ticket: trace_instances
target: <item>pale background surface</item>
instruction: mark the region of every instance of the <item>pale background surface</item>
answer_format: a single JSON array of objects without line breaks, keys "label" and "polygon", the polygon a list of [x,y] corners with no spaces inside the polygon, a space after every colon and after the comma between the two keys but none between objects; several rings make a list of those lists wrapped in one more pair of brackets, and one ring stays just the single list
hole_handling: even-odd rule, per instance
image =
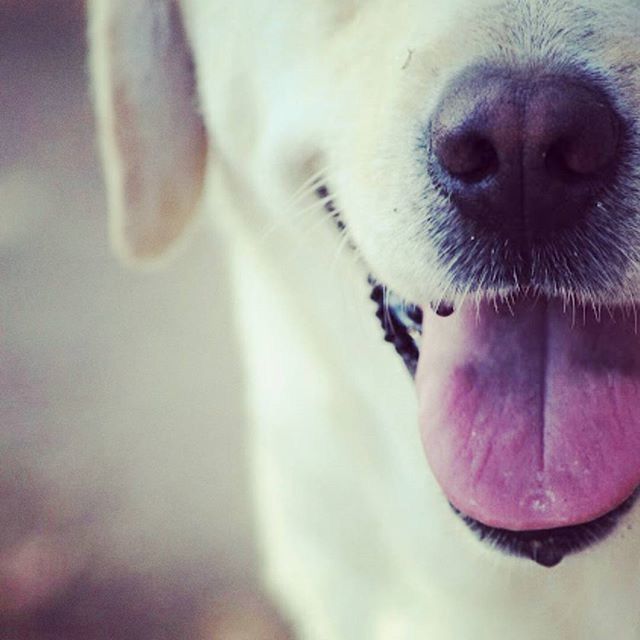
[{"label": "pale background surface", "polygon": [[203,226],[189,250],[166,269],[150,274],[133,273],[118,264],[108,249],[102,184],[97,166],[85,67],[83,23],[63,13],[78,2],[0,2],[0,640],[56,640],[200,638],[191,625],[223,594],[246,592],[254,583],[256,560],[251,537],[251,513],[243,445],[242,386],[220,247]]}]

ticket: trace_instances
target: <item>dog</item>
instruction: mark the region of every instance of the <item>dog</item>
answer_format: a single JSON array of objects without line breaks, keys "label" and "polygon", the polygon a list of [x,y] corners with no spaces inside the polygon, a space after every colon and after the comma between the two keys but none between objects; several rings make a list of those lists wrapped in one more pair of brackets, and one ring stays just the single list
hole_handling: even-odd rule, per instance
[{"label": "dog", "polygon": [[266,582],[301,638],[315,640],[591,639],[640,637],[640,515],[633,502],[640,482],[640,346],[635,306],[640,292],[640,131],[640,5],[629,0],[454,0],[443,2],[372,0],[91,0],[90,7],[91,68],[114,243],[126,260],[153,262],[182,245],[198,209],[205,210],[224,235],[232,271],[239,332],[244,347],[256,506]]}]

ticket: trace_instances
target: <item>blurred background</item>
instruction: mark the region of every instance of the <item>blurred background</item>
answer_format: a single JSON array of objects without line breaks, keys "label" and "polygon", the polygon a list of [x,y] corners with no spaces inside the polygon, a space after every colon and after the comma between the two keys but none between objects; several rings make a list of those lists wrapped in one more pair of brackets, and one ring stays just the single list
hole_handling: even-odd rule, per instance
[{"label": "blurred background", "polygon": [[258,591],[246,462],[243,456],[242,380],[236,351],[221,247],[203,225],[191,247],[164,269],[149,273],[132,272],[119,264],[108,248],[103,190],[98,166],[87,80],[83,6],[80,0],[0,0],[0,640],[159,640],[281,638],[281,632]]}]

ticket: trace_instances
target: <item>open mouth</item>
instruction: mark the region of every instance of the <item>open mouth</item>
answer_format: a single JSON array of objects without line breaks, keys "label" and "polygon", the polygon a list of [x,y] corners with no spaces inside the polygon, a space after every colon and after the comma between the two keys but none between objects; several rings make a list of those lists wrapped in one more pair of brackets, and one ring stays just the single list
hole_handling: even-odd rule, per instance
[{"label": "open mouth", "polygon": [[519,296],[508,303],[491,301],[467,302],[454,310],[451,305],[407,305],[383,287],[374,283],[372,293],[387,340],[392,342],[415,379],[420,409],[420,425],[427,458],[438,482],[456,512],[479,537],[509,553],[529,558],[546,567],[557,565],[566,555],[582,550],[609,535],[634,502],[640,481],[640,342],[634,310],[619,307],[602,310],[565,308],[560,300]]}]

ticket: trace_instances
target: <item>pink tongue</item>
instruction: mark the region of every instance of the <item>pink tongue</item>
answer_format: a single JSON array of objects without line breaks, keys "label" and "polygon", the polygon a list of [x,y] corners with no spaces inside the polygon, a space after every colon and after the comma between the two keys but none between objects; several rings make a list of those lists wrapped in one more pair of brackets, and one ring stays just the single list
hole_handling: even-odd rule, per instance
[{"label": "pink tongue", "polygon": [[488,525],[513,530],[545,529],[587,522],[614,509],[640,485],[640,339],[636,333],[634,320],[616,309],[614,322],[604,311],[600,323],[589,313],[585,319],[580,311],[572,322],[571,312],[563,313],[561,303],[521,300],[508,309],[503,306],[496,311],[492,303],[466,304],[444,319],[426,309],[416,382],[420,408],[420,425],[428,461],[447,498],[462,512]]}]

